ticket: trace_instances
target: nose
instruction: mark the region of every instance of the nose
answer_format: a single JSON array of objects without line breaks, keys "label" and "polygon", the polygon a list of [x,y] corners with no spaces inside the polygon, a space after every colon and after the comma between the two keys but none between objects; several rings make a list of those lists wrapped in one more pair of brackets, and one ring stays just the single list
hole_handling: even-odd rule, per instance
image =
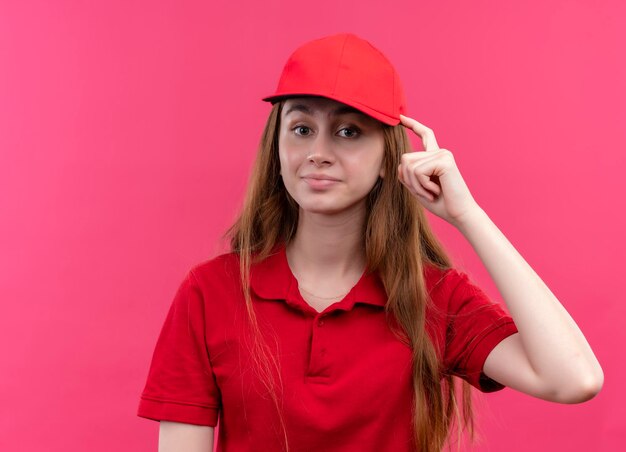
[{"label": "nose", "polygon": [[309,162],[313,162],[317,167],[326,164],[332,164],[334,161],[334,154],[332,140],[328,139],[323,133],[320,133],[312,140],[307,158]]}]

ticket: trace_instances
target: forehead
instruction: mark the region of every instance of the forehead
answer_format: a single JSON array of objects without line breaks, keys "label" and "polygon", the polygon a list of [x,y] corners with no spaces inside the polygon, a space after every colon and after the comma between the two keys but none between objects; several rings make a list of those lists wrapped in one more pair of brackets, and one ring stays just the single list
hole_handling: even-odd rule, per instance
[{"label": "forehead", "polygon": [[282,114],[284,118],[297,112],[301,112],[310,115],[335,116],[350,114],[354,114],[366,119],[373,119],[356,109],[340,102],[325,98],[319,97],[300,97],[287,99],[283,107]]}]

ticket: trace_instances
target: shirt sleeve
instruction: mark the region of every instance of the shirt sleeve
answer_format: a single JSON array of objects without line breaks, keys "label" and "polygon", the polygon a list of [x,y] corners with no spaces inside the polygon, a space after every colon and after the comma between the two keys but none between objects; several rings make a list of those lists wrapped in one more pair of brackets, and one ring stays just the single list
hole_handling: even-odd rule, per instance
[{"label": "shirt sleeve", "polygon": [[155,347],[145,387],[141,395],[137,413],[139,417],[155,420],[162,420],[208,426],[216,426],[221,402],[221,397],[212,368],[205,338],[205,308],[202,293],[191,269],[178,288],[162,328]]},{"label": "shirt sleeve", "polygon": [[444,363],[449,372],[465,380],[482,392],[492,392],[504,389],[503,385],[487,377],[483,372],[484,363],[487,357],[494,347],[507,337],[518,332],[514,322],[501,305],[491,300],[480,287],[474,284],[466,273],[451,268],[445,278],[451,289],[448,307],[448,323],[446,335],[446,345]]}]

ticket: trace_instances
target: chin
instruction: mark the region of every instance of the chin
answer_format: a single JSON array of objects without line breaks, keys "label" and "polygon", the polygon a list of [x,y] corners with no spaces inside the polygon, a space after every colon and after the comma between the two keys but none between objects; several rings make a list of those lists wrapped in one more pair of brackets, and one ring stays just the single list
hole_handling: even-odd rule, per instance
[{"label": "chin", "polygon": [[325,209],[317,208],[311,209],[301,208],[304,212],[313,214],[324,215],[333,215],[338,214],[342,212],[342,209]]},{"label": "chin", "polygon": [[308,213],[330,215],[340,214],[341,213],[346,212],[355,208],[357,204],[329,203],[322,202],[316,201],[318,202],[312,201],[314,202],[306,202],[302,203],[298,202],[301,210]]}]

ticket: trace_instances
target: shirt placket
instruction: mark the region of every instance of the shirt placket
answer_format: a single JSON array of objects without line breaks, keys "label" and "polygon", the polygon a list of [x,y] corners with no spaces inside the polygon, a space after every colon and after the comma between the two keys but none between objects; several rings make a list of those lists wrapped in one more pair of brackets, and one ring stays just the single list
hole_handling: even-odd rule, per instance
[{"label": "shirt placket", "polygon": [[342,301],[335,303],[320,313],[311,307],[302,297],[294,279],[289,287],[286,301],[293,307],[302,311],[311,319],[311,326],[309,338],[310,342],[308,362],[305,370],[304,381],[310,383],[327,383],[332,376],[333,360],[331,344],[333,343],[332,333],[333,331],[333,318],[337,315],[344,314],[346,310],[351,310],[355,302],[353,290]]},{"label": "shirt placket", "polygon": [[310,339],[310,349],[309,362],[306,370],[305,379],[308,382],[327,382],[331,375],[331,362],[328,350],[328,338],[329,330],[328,319],[326,313],[319,313],[313,317]]}]

